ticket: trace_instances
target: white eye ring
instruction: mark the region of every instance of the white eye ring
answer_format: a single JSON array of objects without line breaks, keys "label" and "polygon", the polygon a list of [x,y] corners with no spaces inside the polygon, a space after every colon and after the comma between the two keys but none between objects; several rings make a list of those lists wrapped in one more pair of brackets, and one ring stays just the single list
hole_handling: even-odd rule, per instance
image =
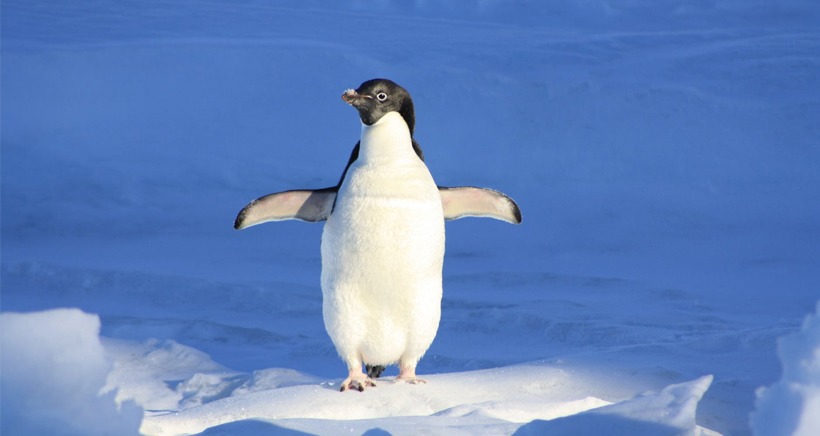
[{"label": "white eye ring", "polygon": [[387,98],[388,97],[386,93],[382,92],[381,92],[376,95],[376,96],[379,101],[385,101]]}]

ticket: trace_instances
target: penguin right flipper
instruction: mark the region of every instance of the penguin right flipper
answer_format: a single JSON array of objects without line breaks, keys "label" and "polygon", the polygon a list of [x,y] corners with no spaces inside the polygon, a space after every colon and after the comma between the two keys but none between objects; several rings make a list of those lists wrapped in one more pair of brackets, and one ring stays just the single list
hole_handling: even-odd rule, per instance
[{"label": "penguin right flipper", "polygon": [[467,217],[488,217],[508,222],[514,224],[520,224],[522,219],[520,208],[510,197],[501,192],[486,188],[470,187],[444,187],[438,186],[446,221]]},{"label": "penguin right flipper", "polygon": [[337,192],[337,187],[333,187],[316,190],[294,190],[270,194],[252,201],[239,212],[233,227],[238,230],[266,222],[295,219],[310,222],[317,222],[326,220],[332,211]]}]

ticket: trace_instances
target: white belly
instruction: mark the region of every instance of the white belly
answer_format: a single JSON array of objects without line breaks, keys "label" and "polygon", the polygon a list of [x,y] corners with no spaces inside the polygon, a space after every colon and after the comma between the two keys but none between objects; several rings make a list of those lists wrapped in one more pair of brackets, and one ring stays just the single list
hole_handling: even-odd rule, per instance
[{"label": "white belly", "polygon": [[348,362],[357,361],[375,365],[420,359],[434,339],[439,324],[442,289],[442,269],[444,250],[444,218],[438,189],[425,165],[416,156],[393,164],[356,162],[352,165],[338,194],[334,210],[325,225],[322,238],[322,269],[323,315],[326,328],[341,357]]}]

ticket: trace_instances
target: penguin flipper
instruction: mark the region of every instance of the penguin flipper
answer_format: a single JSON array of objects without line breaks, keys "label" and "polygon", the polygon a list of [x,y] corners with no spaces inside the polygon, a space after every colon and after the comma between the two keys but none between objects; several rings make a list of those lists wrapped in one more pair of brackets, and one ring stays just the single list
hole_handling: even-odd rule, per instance
[{"label": "penguin flipper", "polygon": [[331,212],[336,198],[337,188],[332,187],[318,190],[292,190],[267,195],[252,201],[239,212],[233,227],[238,230],[266,222],[288,220],[292,219],[310,222],[319,222],[327,219]]},{"label": "penguin flipper", "polygon": [[508,222],[514,224],[522,223],[520,208],[512,199],[503,193],[488,188],[468,187],[439,187],[445,220],[453,220],[465,217],[488,217]]}]

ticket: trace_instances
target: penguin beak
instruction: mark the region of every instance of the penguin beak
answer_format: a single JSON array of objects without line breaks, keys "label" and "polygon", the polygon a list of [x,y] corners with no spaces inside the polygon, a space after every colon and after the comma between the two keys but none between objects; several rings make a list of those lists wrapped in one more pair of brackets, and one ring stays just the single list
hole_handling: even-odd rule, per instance
[{"label": "penguin beak", "polygon": [[358,107],[364,104],[364,101],[368,99],[372,99],[372,96],[358,94],[355,90],[351,89],[347,89],[342,95],[342,99],[347,103],[354,107]]}]

